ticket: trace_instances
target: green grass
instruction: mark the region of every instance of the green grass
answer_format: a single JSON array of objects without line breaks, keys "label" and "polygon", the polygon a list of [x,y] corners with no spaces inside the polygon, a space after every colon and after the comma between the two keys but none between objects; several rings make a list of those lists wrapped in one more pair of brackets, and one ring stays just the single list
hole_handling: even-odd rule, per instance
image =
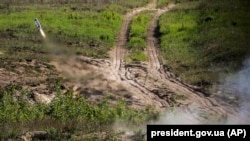
[{"label": "green grass", "polygon": [[98,10],[103,9],[106,5],[113,4],[128,8],[133,8],[143,6],[150,2],[150,0],[136,0],[138,1],[130,0],[125,0],[127,1],[121,0],[104,0],[106,1],[99,0],[95,1],[91,0],[69,0],[65,1],[51,0],[33,1],[27,0],[18,1],[18,0],[7,1],[9,0],[4,0],[0,2],[1,6],[0,8],[5,8],[13,6],[17,6],[18,4],[18,8],[22,8],[22,6],[30,5],[34,5],[37,7],[41,7],[45,5],[49,5],[51,7],[55,7],[64,6],[71,7],[74,9],[79,10],[77,9],[86,10]]},{"label": "green grass", "polygon": [[48,46],[42,43],[42,38],[35,26],[34,21],[34,17],[39,19],[48,38],[51,42],[60,43],[60,46],[66,47],[71,53],[100,58],[108,57],[107,53],[114,44],[115,40],[121,26],[124,14],[132,8],[142,6],[147,4],[150,0],[126,1],[119,0],[113,1],[114,0],[102,1],[78,1],[72,0],[65,2],[43,0],[43,2],[39,1],[27,1],[29,0],[19,1],[14,0],[12,1],[4,1],[0,2],[0,51],[5,53],[0,56],[0,57],[7,59],[39,59],[48,60],[47,54],[49,53]]},{"label": "green grass", "polygon": [[[117,0],[112,2],[111,0],[104,4],[96,3],[69,3],[61,4],[56,1],[50,1],[44,0],[43,4],[38,1],[31,1],[30,4],[27,0],[21,1],[12,0],[10,5],[4,1],[0,1],[0,67],[6,69],[11,72],[19,73],[17,68],[24,68],[24,74],[19,74],[26,77],[34,77],[45,76],[46,80],[33,80],[30,82],[20,82],[20,85],[13,82],[13,85],[1,86],[0,95],[0,136],[1,140],[16,139],[20,135],[29,131],[42,130],[48,131],[51,140],[72,140],[77,136],[102,132],[106,132],[109,140],[114,140],[113,123],[117,122],[121,123],[125,123],[132,126],[144,123],[158,115],[150,108],[142,110],[138,110],[131,108],[122,100],[115,105],[109,104],[109,96],[100,103],[93,103],[87,102],[85,98],[81,96],[77,96],[73,98],[71,89],[65,95],[61,95],[60,85],[61,81],[54,67],[47,64],[51,58],[51,53],[60,53],[69,52],[75,55],[82,55],[100,58],[108,57],[107,53],[114,44],[122,23],[123,18],[123,14],[133,8],[147,4],[149,0],[127,1]],[[58,92],[57,97],[48,105],[38,103],[32,104],[28,102],[34,98],[32,90],[26,89],[24,90],[22,85],[29,86],[38,85],[43,84],[50,86],[47,88],[52,92]],[[47,41],[43,40],[34,23],[34,18],[38,18],[47,36]],[[98,140],[95,136],[88,140]],[[45,67],[39,68],[40,64]],[[34,61],[34,66],[30,64]]]},{"label": "green grass", "polygon": [[[121,25],[122,19],[122,15],[111,11],[107,10],[100,12],[94,12],[84,11],[80,12],[70,11],[65,11],[59,8],[58,10],[54,11],[45,11],[41,10],[37,11],[28,11],[13,12],[9,14],[0,14],[0,31],[4,33],[8,36],[13,36],[12,40],[14,40],[15,44],[13,44],[7,40],[3,41],[0,47],[6,49],[11,50],[12,53],[16,51],[19,54],[18,49],[22,51],[24,46],[27,50],[27,52],[31,51],[38,52],[44,49],[43,48],[40,41],[42,37],[39,34],[33,22],[35,17],[38,17],[41,23],[46,34],[49,39],[58,40],[66,46],[71,47],[71,49],[76,50],[81,54],[89,56],[100,57],[107,55],[106,52],[113,46],[116,36],[119,31]],[[5,38],[10,38],[3,35],[1,35]]]},{"label": "green grass", "polygon": [[171,67],[174,72],[187,82],[205,87],[209,86],[218,81],[220,73],[225,73],[229,70],[233,71],[241,66],[241,62],[249,55],[249,39],[250,27],[248,26],[250,22],[250,14],[245,14],[250,12],[247,7],[250,3],[245,0],[235,2],[223,0],[221,1],[215,1],[201,0],[197,1],[184,2],[177,5],[175,9],[161,16],[159,23],[160,29],[159,28],[161,48],[165,64]]},{"label": "green grass", "polygon": [[[95,132],[112,132],[112,124],[118,121],[121,123],[127,123],[128,126],[134,126],[148,121],[157,117],[158,113],[152,111],[154,110],[150,108],[143,110],[137,110],[127,107],[124,101],[118,102],[115,106],[111,106],[108,101],[108,95],[103,101],[98,104],[94,104],[87,102],[85,98],[79,95],[75,97],[72,95],[72,91],[70,90],[64,95],[60,94],[59,90],[57,96],[49,105],[38,103],[32,105],[27,102],[27,98],[32,98],[32,94],[27,90],[23,90],[21,85],[10,85],[4,89],[0,91],[0,138],[3,139],[7,139],[11,138],[14,139],[18,136],[29,131],[40,130],[48,131],[52,139],[71,139],[79,133],[82,135]],[[64,134],[68,132],[69,136]],[[18,96],[16,95],[18,92]]]},{"label": "green grass", "polygon": [[126,7],[133,8],[144,6],[150,2],[152,0],[135,0],[137,1],[133,0],[125,0],[127,1],[121,0],[115,0],[114,3],[118,5],[122,5]]},{"label": "green grass", "polygon": [[[160,8],[166,7],[167,5],[174,2],[174,0],[157,0],[157,7]],[[176,1],[177,0],[175,0],[175,1]]]},{"label": "green grass", "polygon": [[147,60],[147,56],[145,55],[144,50],[145,49],[147,44],[146,42],[147,30],[152,16],[150,12],[146,11],[148,12],[144,12],[134,17],[132,20],[131,26],[129,32],[129,39],[127,45],[128,50],[129,48],[130,53],[126,58],[127,61],[130,62],[145,61]]},{"label": "green grass", "polygon": [[[121,0],[93,1],[78,0],[60,1],[50,1],[46,0],[40,1],[31,1],[27,0],[19,1],[15,0],[9,1],[0,1],[0,49],[1,53],[0,58],[12,60],[29,59],[38,59],[43,61],[47,61],[50,59],[48,55],[52,49],[49,48],[62,48],[73,54],[89,56],[97,58],[104,58],[109,57],[107,53],[114,44],[117,35],[121,26],[124,14],[133,8],[143,6],[149,3],[151,0],[141,0],[135,1],[131,0],[125,1]],[[34,17],[39,19],[46,34],[50,42],[60,43],[57,47],[45,44],[42,42],[42,38],[36,28],[34,22]]]}]

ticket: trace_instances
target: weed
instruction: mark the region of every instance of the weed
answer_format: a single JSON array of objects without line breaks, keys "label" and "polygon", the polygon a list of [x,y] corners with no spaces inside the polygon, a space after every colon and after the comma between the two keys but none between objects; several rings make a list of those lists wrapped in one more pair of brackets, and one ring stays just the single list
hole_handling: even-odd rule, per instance
[{"label": "weed", "polygon": [[[249,40],[245,40],[250,30],[249,26],[245,26],[250,23],[249,14],[242,14],[245,13],[249,13],[249,11],[246,7],[250,3],[246,1],[230,2],[225,0],[221,1],[212,1],[202,0],[200,1],[193,1],[183,2],[177,5],[175,9],[161,16],[159,23],[160,29],[159,27],[161,49],[165,64],[170,66],[174,70],[176,74],[189,83],[201,86],[205,88],[211,86],[214,82],[218,81],[218,73],[222,73],[226,70],[230,69],[233,70],[240,66],[241,63],[249,53],[249,47],[248,49]],[[221,68],[219,72],[213,68]]]}]

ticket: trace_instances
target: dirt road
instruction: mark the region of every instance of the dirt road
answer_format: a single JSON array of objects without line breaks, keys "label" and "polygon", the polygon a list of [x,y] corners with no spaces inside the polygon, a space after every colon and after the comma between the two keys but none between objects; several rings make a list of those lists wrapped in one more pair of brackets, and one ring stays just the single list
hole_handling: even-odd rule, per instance
[{"label": "dirt road", "polygon": [[[214,115],[218,117],[224,117],[235,112],[235,109],[227,105],[220,103],[215,99],[211,97],[206,97],[206,94],[196,90],[195,87],[189,85],[182,82],[177,78],[170,72],[164,69],[162,65],[159,53],[158,41],[155,35],[155,30],[157,27],[157,22],[160,16],[171,9],[176,5],[172,4],[168,6],[162,9],[156,9],[156,1],[152,1],[154,2],[145,7],[139,8],[133,11],[126,14],[124,23],[119,35],[117,38],[117,43],[111,52],[110,57],[112,61],[112,72],[130,89],[137,89],[140,91],[136,95],[144,95],[146,101],[150,101],[149,96],[150,98],[154,97],[153,103],[159,106],[160,104],[162,109],[174,104],[183,108],[181,109],[190,113],[199,111],[197,119],[202,120],[208,115],[210,116]],[[155,12],[148,29],[147,38],[147,44],[146,53],[148,57],[147,66],[141,65],[125,64],[124,60],[123,60],[126,53],[126,45],[128,37],[129,27],[133,16],[145,10],[155,10]],[[179,96],[180,97],[186,97],[184,98],[175,98]]]},{"label": "dirt road", "polygon": [[[140,108],[144,108],[148,106],[153,106],[157,110],[164,111],[170,107],[178,107],[176,111],[184,114],[185,115],[195,115],[194,119],[202,122],[209,119],[210,117],[223,118],[233,114],[237,112],[232,106],[209,95],[200,91],[193,86],[184,83],[171,72],[164,68],[160,56],[160,50],[157,37],[155,35],[155,31],[157,28],[157,22],[160,16],[175,7],[174,3],[162,9],[156,9],[156,0],[153,1],[153,2],[144,7],[138,8],[131,11],[126,14],[119,34],[116,39],[116,43],[110,52],[110,60],[100,59],[96,59],[85,57],[80,57],[69,59],[65,61],[60,61],[63,63],[54,62],[54,65],[58,70],[63,72],[76,81],[74,84],[69,84],[69,87],[73,87],[75,91],[88,97],[92,101],[94,102],[104,97],[105,93],[108,93],[112,98],[114,102],[116,98],[123,99],[133,107]],[[147,46],[145,50],[148,57],[148,62],[144,62],[139,64],[127,64],[124,60],[125,55],[127,54],[126,45],[128,40],[129,28],[133,17],[145,10],[150,10],[155,12],[148,28],[147,39]]]},{"label": "dirt road", "polygon": [[130,12],[129,12],[124,16],[124,20],[122,26],[122,27],[118,36],[116,40],[116,44],[112,51],[111,51],[110,55],[112,62],[112,66],[115,70],[119,70],[120,69],[122,64],[124,63],[123,60],[125,56],[126,51],[125,48],[127,41],[128,37],[129,27],[131,23],[133,17],[143,11],[151,9],[156,7],[156,4],[157,0],[153,0],[153,2],[148,4],[147,6],[138,8],[135,9]]}]

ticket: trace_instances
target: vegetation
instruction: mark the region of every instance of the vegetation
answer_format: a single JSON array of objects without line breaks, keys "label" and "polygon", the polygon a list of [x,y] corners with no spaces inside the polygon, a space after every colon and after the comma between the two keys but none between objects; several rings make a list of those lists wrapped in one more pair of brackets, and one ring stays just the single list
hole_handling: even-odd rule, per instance
[{"label": "vegetation", "polygon": [[119,31],[123,20],[122,15],[129,10],[129,9],[147,4],[148,0],[129,1],[115,0],[100,1],[72,0],[56,0],[50,1],[46,0],[38,1],[29,1],[31,0],[18,1],[14,0],[10,1],[5,0],[0,3],[0,44],[1,58],[17,59],[35,59],[44,58],[44,60],[48,59],[47,53],[51,50],[48,50],[48,46],[41,44],[42,40],[33,22],[34,18],[38,18],[40,21],[45,32],[50,40],[68,48],[72,53],[95,57],[107,57],[107,51],[114,45],[115,38]]},{"label": "vegetation", "polygon": [[[42,0],[38,1],[32,0],[1,0],[0,5],[0,68],[6,69],[19,75],[34,77],[45,76],[46,80],[32,80],[24,85],[36,85],[42,83],[48,83],[57,93],[56,98],[49,104],[33,103],[34,95],[32,91],[18,84],[1,87],[0,94],[0,136],[1,140],[16,139],[20,135],[28,131],[43,130],[48,132],[51,140],[72,140],[77,136],[105,132],[108,140],[114,140],[114,133],[111,126],[116,122],[129,124],[131,126],[136,126],[158,116],[152,108],[141,110],[132,109],[122,100],[115,105],[109,105],[109,96],[101,102],[94,104],[89,102],[83,97],[79,95],[73,97],[72,90],[67,90],[65,95],[61,93],[61,81],[53,67],[47,63],[50,59],[50,53],[59,50],[65,50],[73,54],[104,58],[114,43],[121,26],[123,18],[123,14],[133,8],[147,4],[151,0],[96,0]],[[170,67],[181,78],[190,83],[204,87],[208,87],[219,79],[218,74],[234,70],[240,67],[241,63],[249,54],[250,15],[249,0],[230,1],[226,0],[158,0],[157,6],[161,8],[172,2],[178,3],[175,9],[161,16],[159,23],[159,32],[161,50],[164,64]],[[127,47],[129,51],[126,61],[130,63],[147,60],[144,50],[146,46],[147,29],[152,16],[150,12],[143,12],[132,20]],[[42,39],[33,22],[34,18],[39,19],[48,38],[46,41]],[[181,94],[176,94],[173,98],[179,100],[187,99]],[[90,136],[90,140],[99,140]]]},{"label": "vegetation", "polygon": [[[23,1],[15,0],[10,0],[12,1],[7,0],[3,0],[1,4],[2,6],[3,7],[8,8],[13,5],[19,5],[19,7],[25,5],[35,5],[40,8],[41,4],[45,5],[56,6],[71,6],[75,9],[79,9],[90,10],[99,10],[106,6],[107,5],[111,4],[118,5],[123,6],[121,7],[132,8],[139,7],[147,4],[151,0],[136,0],[138,1],[130,0],[125,0],[127,1],[119,0],[78,0],[42,0],[38,1],[30,0],[21,0]],[[80,7],[78,6],[81,5]]]},{"label": "vegetation", "polygon": [[137,110],[129,108],[126,105],[123,101],[118,102],[118,104],[114,106],[110,106],[108,102],[108,97],[104,100],[98,104],[92,104],[86,101],[84,97],[80,96],[73,96],[70,89],[65,95],[58,93],[56,98],[48,105],[40,103],[38,103],[31,105],[28,101],[27,103],[27,98],[32,98],[32,93],[26,90],[23,90],[20,85],[10,85],[4,89],[0,91],[0,138],[3,139],[15,138],[20,135],[29,131],[40,130],[49,132],[51,139],[56,140],[72,139],[76,135],[80,133],[82,135],[94,132],[102,132],[104,131],[111,135],[112,131],[112,124],[117,121],[120,123],[127,123],[129,127],[129,125],[136,125],[147,121],[150,119],[155,118],[158,114],[154,112],[149,108],[145,110]]},{"label": "vegetation", "polygon": [[[105,56],[107,52],[114,43],[115,37],[119,30],[122,20],[122,16],[118,13],[108,10],[103,11],[99,13],[97,12],[92,12],[84,11],[78,12],[70,10],[60,9],[56,10],[45,10],[41,10],[33,11],[27,10],[16,12],[12,12],[8,14],[0,14],[0,26],[1,26],[0,30],[5,38],[9,38],[8,36],[12,37],[13,42],[3,39],[2,50],[7,50],[5,52],[6,56],[11,57],[11,53],[15,52],[20,53],[25,53],[29,58],[34,53],[47,52],[41,44],[39,32],[37,31],[33,21],[34,17],[38,17],[42,25],[45,32],[50,37],[48,38],[53,38],[66,46],[67,45],[77,53],[95,57]],[[25,52],[19,52],[18,50],[23,51]]]},{"label": "vegetation", "polygon": [[245,14],[250,12],[248,7],[250,3],[246,0],[236,1],[231,1],[223,0],[219,1],[211,0],[201,0],[197,1],[191,1],[178,4],[175,9],[165,14],[160,18],[159,25],[159,29],[162,54],[164,57],[164,63],[172,68],[173,71],[183,79],[193,84],[205,87],[209,86],[219,79],[218,75],[221,73],[225,73],[230,70],[234,70],[240,67],[241,63],[249,54],[249,42],[248,38],[250,31],[249,22],[250,24],[250,14]]},{"label": "vegetation", "polygon": [[130,53],[127,57],[126,60],[129,62],[145,61],[147,60],[147,56],[145,55],[144,50],[146,46],[147,43],[146,42],[147,31],[151,17],[150,12],[146,11],[148,12],[143,12],[143,13],[136,16],[134,18],[132,21],[131,26],[129,32],[129,40],[127,46],[130,51]]},{"label": "vegetation", "polygon": [[[68,90],[66,94],[61,94],[60,80],[54,67],[48,64],[51,58],[51,53],[59,53],[63,51],[77,55],[81,54],[86,56],[107,58],[107,52],[114,44],[115,38],[119,31],[123,20],[123,14],[133,8],[147,4],[150,0],[129,0],[125,1],[121,0],[90,1],[82,0],[43,0],[39,1],[27,0],[20,1],[14,0],[9,1],[5,0],[0,2],[0,61],[1,59],[0,67],[12,72],[22,75],[24,77],[28,76],[33,80],[21,82],[20,85],[13,82],[15,84],[0,87],[0,136],[1,140],[16,139],[20,135],[29,131],[41,130],[48,131],[50,140],[74,140],[76,136],[92,135],[85,140],[98,140],[94,134],[105,132],[108,140],[115,140],[113,126],[114,122],[124,123],[133,126],[143,123],[157,116],[153,109],[149,108],[142,110],[138,110],[131,108],[122,100],[115,105],[110,106],[108,93],[106,99],[99,103],[90,103],[82,96],[73,96],[71,90]],[[57,92],[56,98],[48,105],[34,102],[34,93],[26,87],[31,85],[45,84],[49,86],[48,89]],[[43,40],[34,23],[34,18],[38,18],[48,39]],[[45,76],[45,80],[35,79],[40,76]]]},{"label": "vegetation", "polygon": [[[160,8],[166,7],[166,6],[172,2],[173,2],[175,1],[173,0],[157,0],[157,7]],[[176,0],[175,0],[176,3],[178,1]]]}]

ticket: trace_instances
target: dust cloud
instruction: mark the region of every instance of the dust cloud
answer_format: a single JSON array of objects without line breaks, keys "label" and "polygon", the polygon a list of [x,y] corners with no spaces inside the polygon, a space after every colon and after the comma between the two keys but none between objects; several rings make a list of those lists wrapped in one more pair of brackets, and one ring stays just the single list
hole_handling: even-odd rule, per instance
[{"label": "dust cloud", "polygon": [[218,90],[220,94],[220,95],[224,97],[220,99],[225,101],[230,105],[236,108],[236,112],[235,114],[227,115],[229,116],[219,118],[208,113],[207,114],[198,106],[191,106],[183,108],[179,107],[167,111],[161,115],[159,119],[155,122],[152,123],[155,124],[249,124],[250,122],[250,102],[249,104],[250,96],[250,59],[248,59],[243,62],[243,66],[241,70],[233,74],[227,75],[224,79],[222,83],[219,87]]},{"label": "dust cloud", "polygon": [[180,108],[174,108],[176,109],[166,111],[166,112],[161,115],[158,121],[157,121],[152,124],[185,124],[183,125],[188,124],[198,124],[201,122],[197,119],[196,118],[198,115],[197,111],[195,112],[186,112],[184,109]]},{"label": "dust cloud", "polygon": [[43,41],[44,45],[47,50],[49,54],[52,59],[56,59],[58,61],[60,61],[60,59],[58,60],[58,58],[67,58],[70,56],[74,55],[72,50],[60,41],[55,37],[47,37],[43,29],[41,28],[40,27],[39,31],[42,37],[43,37]]},{"label": "dust cloud", "polygon": [[57,37],[49,36],[47,37],[41,26],[39,29],[39,31],[40,33],[43,38],[42,43],[43,41],[44,46],[48,52],[48,56],[50,60],[50,64],[52,64],[59,72],[63,72],[62,73],[61,75],[66,78],[69,79],[73,80],[77,82],[85,76],[86,75],[83,70],[81,72],[77,70],[77,74],[76,71],[73,66],[68,64],[76,64],[75,66],[79,65],[79,64],[76,60],[76,58],[70,48],[68,47],[60,41],[59,40]]}]

